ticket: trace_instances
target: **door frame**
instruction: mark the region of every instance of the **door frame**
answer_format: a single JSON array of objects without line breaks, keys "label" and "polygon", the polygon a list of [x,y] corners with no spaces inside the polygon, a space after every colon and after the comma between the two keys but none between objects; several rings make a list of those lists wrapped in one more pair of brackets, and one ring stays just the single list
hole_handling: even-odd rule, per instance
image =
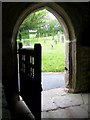
[{"label": "door frame", "polygon": [[47,2],[43,2],[41,3],[36,3],[32,4],[22,12],[16,23],[14,27],[11,41],[12,45],[12,49],[16,50],[14,49],[16,46],[16,41],[19,28],[24,19],[30,14],[34,12],[45,8],[53,14],[58,20],[63,27],[65,32],[66,42],[66,47],[67,45],[66,52],[68,49],[68,55],[66,57],[68,60],[65,65],[68,66],[69,72],[66,72],[65,79],[67,79],[67,83],[69,84],[65,84],[67,85],[65,86],[69,88],[69,92],[74,92],[74,91],[76,87],[76,41],[74,28],[70,18],[64,9],[64,8],[61,3],[61,5],[58,5],[58,3],[53,3],[55,2],[51,3]]}]

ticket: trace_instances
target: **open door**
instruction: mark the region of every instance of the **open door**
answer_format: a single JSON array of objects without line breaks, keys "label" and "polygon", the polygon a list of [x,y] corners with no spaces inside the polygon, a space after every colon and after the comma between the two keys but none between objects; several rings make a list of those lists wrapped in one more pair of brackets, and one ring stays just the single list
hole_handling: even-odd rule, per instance
[{"label": "open door", "polygon": [[35,43],[34,48],[23,48],[21,42],[19,45],[19,64],[20,80],[20,94],[27,105],[35,117],[35,120],[40,120],[41,118],[41,46],[40,44],[36,44]]}]

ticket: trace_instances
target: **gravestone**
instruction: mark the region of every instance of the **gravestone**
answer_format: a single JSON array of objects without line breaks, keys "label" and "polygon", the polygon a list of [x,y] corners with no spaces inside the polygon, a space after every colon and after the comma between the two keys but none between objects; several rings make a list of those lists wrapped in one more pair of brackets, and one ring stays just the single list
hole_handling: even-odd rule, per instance
[{"label": "gravestone", "polygon": [[61,34],[59,30],[58,32],[58,43],[60,40],[60,34]]},{"label": "gravestone", "polygon": [[64,43],[64,36],[62,36],[61,39],[61,43]]}]

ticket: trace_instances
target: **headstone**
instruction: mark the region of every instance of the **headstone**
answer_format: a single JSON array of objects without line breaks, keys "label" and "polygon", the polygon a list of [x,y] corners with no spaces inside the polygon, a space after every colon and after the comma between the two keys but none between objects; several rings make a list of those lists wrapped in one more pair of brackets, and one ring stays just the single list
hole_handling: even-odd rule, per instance
[{"label": "headstone", "polygon": [[61,43],[64,43],[64,36],[62,36],[61,39]]},{"label": "headstone", "polygon": [[61,34],[59,30],[58,32],[58,43],[60,40],[60,34]]}]

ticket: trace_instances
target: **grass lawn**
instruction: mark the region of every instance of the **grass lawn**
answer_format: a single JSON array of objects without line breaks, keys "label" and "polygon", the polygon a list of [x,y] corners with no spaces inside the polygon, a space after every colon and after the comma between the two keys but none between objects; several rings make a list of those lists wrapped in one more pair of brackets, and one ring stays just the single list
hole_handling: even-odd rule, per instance
[{"label": "grass lawn", "polygon": [[[53,43],[53,49],[51,46],[52,41],[52,37],[43,37],[45,38],[40,38],[25,40],[24,42],[24,45],[26,45],[26,42],[25,41],[28,41],[30,45],[34,45],[36,43],[40,43],[42,47],[42,72],[62,72],[64,71],[65,61],[65,43],[57,42],[57,44]],[[55,39],[57,39],[56,37]]]}]

